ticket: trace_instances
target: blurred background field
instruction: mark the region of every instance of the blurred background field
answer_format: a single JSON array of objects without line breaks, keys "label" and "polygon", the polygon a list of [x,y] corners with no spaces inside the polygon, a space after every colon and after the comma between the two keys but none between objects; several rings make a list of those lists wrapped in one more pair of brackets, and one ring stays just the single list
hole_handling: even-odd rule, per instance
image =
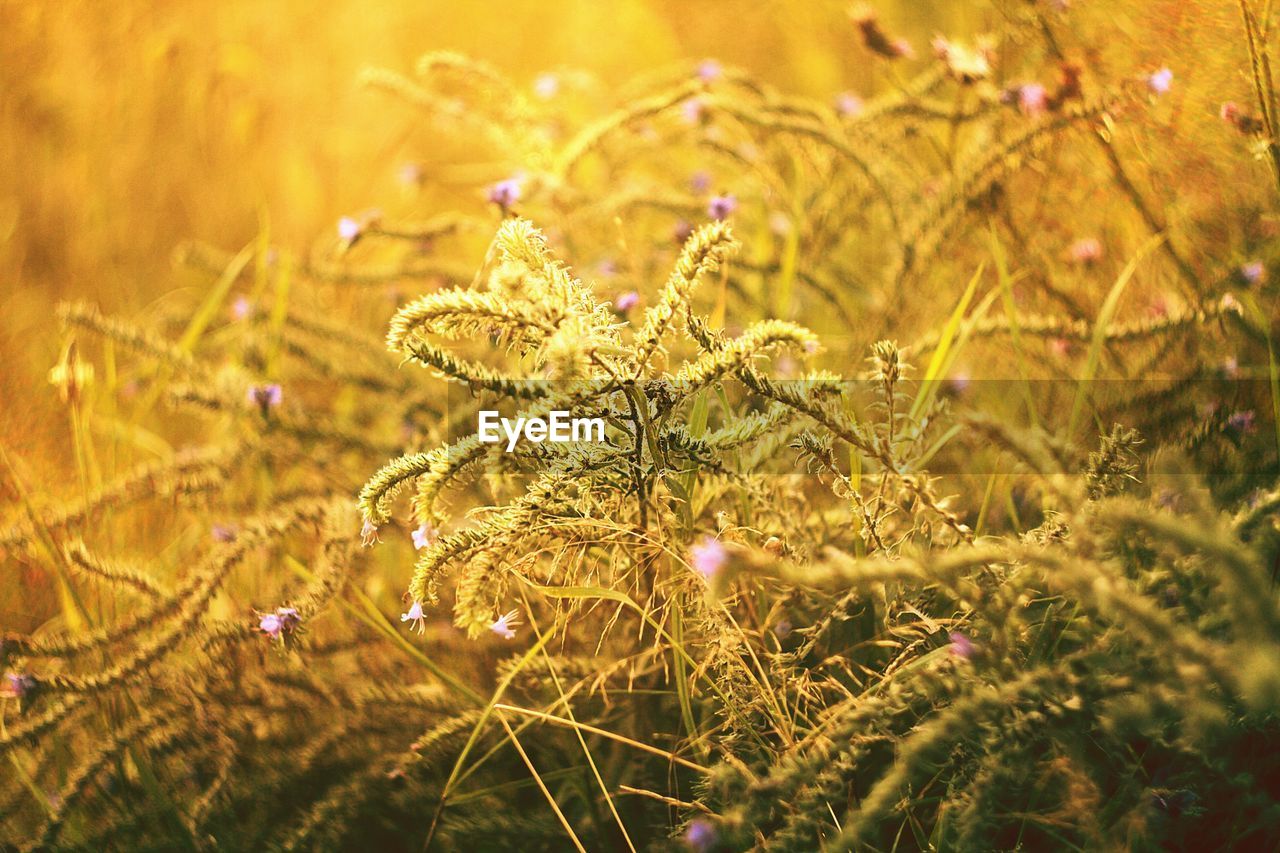
[{"label": "blurred background field", "polygon": [[[193,283],[170,265],[171,251],[185,239],[201,239],[226,247],[245,245],[265,222],[277,243],[301,248],[332,228],[337,216],[398,197],[397,175],[419,118],[386,97],[356,85],[359,70],[371,65],[407,70],[427,50],[452,49],[492,63],[526,86],[542,71],[587,70],[611,87],[656,67],[713,56],[793,93],[828,99],[845,90],[870,94],[883,88],[884,67],[861,49],[843,3],[833,2],[534,2],[519,0],[495,6],[439,2],[329,3],[320,14],[306,4],[208,3],[26,3],[4,0],[5,35],[0,50],[0,352],[4,360],[0,431],[21,457],[56,455],[68,446],[40,385],[59,348],[50,308],[58,299],[83,298],[128,315]],[[1245,98],[1233,4],[1164,2],[1107,5],[1097,22],[1107,27],[1091,59],[1139,67],[1145,62],[1168,63],[1177,73],[1179,109],[1202,121],[1218,95]],[[941,31],[958,37],[1000,26],[1000,4],[948,2],[879,4],[887,20],[925,53],[928,37]],[[1221,175],[1193,174],[1181,183],[1181,205],[1194,205],[1194,193],[1222,191]],[[1184,50],[1191,33],[1209,49]],[[1180,133],[1177,117],[1165,130]]]}]

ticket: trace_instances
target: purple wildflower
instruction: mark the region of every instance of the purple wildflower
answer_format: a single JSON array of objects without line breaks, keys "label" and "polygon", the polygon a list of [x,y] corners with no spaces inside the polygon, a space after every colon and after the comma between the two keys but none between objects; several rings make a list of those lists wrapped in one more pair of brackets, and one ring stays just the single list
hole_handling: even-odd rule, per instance
[{"label": "purple wildflower", "polygon": [[970,659],[974,653],[975,649],[974,645],[970,639],[964,634],[959,632],[952,632],[949,634],[950,644],[949,649],[951,654],[955,657],[965,660]]},{"label": "purple wildflower", "polygon": [[259,630],[269,637],[274,640],[278,639],[282,636],[283,627],[279,616],[274,613],[266,613],[261,615],[259,623]]},{"label": "purple wildflower", "polygon": [[240,321],[249,317],[253,312],[253,304],[250,299],[243,295],[240,295],[233,301],[230,313],[233,320]]},{"label": "purple wildflower", "polygon": [[211,536],[214,541],[221,543],[229,543],[234,542],[237,536],[236,530],[234,526],[220,523],[215,523],[211,529]]},{"label": "purple wildflower", "polygon": [[297,609],[290,607],[279,607],[276,611],[276,615],[280,621],[281,626],[285,631],[290,632],[297,628],[301,623],[301,618]]},{"label": "purple wildflower", "polygon": [[512,610],[497,617],[488,627],[490,631],[507,640],[514,639],[515,635],[514,627],[519,625],[519,615],[517,610]]},{"label": "purple wildflower", "polygon": [[1084,237],[1075,241],[1067,250],[1068,257],[1072,262],[1083,265],[1089,265],[1095,263],[1101,259],[1103,252],[1101,242],[1095,237]]},{"label": "purple wildflower", "polygon": [[424,522],[411,533],[413,543],[416,550],[420,550],[428,547],[433,544],[437,536],[437,532],[428,522]]},{"label": "purple wildflower", "polygon": [[8,686],[8,695],[21,701],[27,701],[39,686],[39,682],[35,677],[29,674],[6,673],[6,679]]},{"label": "purple wildflower", "polygon": [[615,310],[621,313],[625,313],[636,306],[640,300],[639,294],[635,290],[631,290],[619,294],[616,298],[614,304]]},{"label": "purple wildflower", "polygon": [[265,416],[270,409],[278,407],[282,401],[282,389],[279,384],[271,383],[271,384],[250,385],[246,393],[246,399],[249,404],[258,407]]},{"label": "purple wildflower", "polygon": [[560,79],[558,75],[554,73],[548,72],[539,75],[535,80],[533,86],[533,90],[536,96],[543,100],[549,100],[557,96],[560,90]]},{"label": "purple wildflower", "polygon": [[1220,106],[1219,115],[1222,120],[1232,126],[1242,134],[1259,134],[1265,129],[1262,121],[1257,117],[1246,112],[1236,102],[1227,101]]},{"label": "purple wildflower", "polygon": [[290,607],[278,607],[275,611],[259,613],[258,630],[272,640],[283,640],[287,635],[291,635],[301,624],[301,617],[297,609]]},{"label": "purple wildflower", "polygon": [[681,113],[685,121],[689,124],[699,124],[703,118],[705,110],[704,105],[701,99],[694,97],[685,100],[681,105]]},{"label": "purple wildflower", "polygon": [[837,95],[835,99],[835,109],[838,115],[844,118],[853,118],[858,116],[865,110],[865,104],[864,99],[852,92],[846,91]]},{"label": "purple wildflower", "polygon": [[727,560],[727,552],[723,545],[716,539],[710,536],[704,536],[697,544],[693,545],[690,552],[692,568],[710,582],[723,568]]},{"label": "purple wildflower", "polygon": [[736,197],[731,194],[725,194],[712,197],[708,204],[708,213],[710,217],[718,221],[728,218],[736,209],[738,205]]},{"label": "purple wildflower", "polygon": [[420,602],[414,600],[408,612],[401,614],[400,619],[401,623],[410,622],[410,630],[416,629],[420,634],[424,632],[425,628],[425,618],[422,606]]},{"label": "purple wildflower", "polygon": [[488,192],[488,200],[497,205],[505,212],[511,208],[522,196],[522,184],[519,178],[511,178],[500,181],[492,186]]},{"label": "purple wildflower", "polygon": [[700,170],[693,173],[690,177],[689,182],[689,186],[692,192],[699,194],[707,192],[711,185],[712,177],[708,171]]},{"label": "purple wildflower", "polygon": [[1255,260],[1246,263],[1241,266],[1239,272],[1242,279],[1249,285],[1256,285],[1265,280],[1266,276],[1266,266],[1260,261]]},{"label": "purple wildflower", "polygon": [[682,244],[687,241],[693,232],[693,225],[689,222],[685,220],[679,220],[675,225],[673,231],[674,240],[678,243]]},{"label": "purple wildflower", "polygon": [[1240,435],[1252,433],[1255,429],[1256,425],[1256,413],[1252,410],[1242,410],[1232,413],[1227,419],[1226,424],[1228,428]]},{"label": "purple wildflower", "polygon": [[690,822],[684,834],[684,841],[692,850],[704,853],[713,849],[718,841],[718,834],[713,824],[707,820],[700,817]]},{"label": "purple wildflower", "polygon": [[380,541],[377,534],[378,530],[378,526],[366,519],[363,523],[360,533],[363,547],[370,547],[374,544]]},{"label": "purple wildflower", "polygon": [[788,619],[784,618],[775,624],[772,630],[776,638],[780,640],[784,640],[792,633],[793,629],[792,622]]},{"label": "purple wildflower", "polygon": [[1043,85],[1034,82],[1018,86],[1017,91],[1017,104],[1020,111],[1025,115],[1033,118],[1042,115],[1048,110],[1048,93]]},{"label": "purple wildflower", "polygon": [[705,83],[710,83],[720,78],[723,73],[723,69],[719,62],[713,59],[707,59],[700,63],[697,68],[697,75],[699,79]]},{"label": "purple wildflower", "polygon": [[1161,95],[1165,94],[1170,90],[1173,79],[1173,72],[1167,67],[1162,67],[1149,75],[1146,80],[1147,85],[1150,91],[1156,95]]},{"label": "purple wildflower", "polygon": [[355,219],[351,217],[345,216],[340,218],[337,225],[337,229],[339,237],[342,241],[348,244],[353,244],[361,235],[363,228],[361,224]]}]

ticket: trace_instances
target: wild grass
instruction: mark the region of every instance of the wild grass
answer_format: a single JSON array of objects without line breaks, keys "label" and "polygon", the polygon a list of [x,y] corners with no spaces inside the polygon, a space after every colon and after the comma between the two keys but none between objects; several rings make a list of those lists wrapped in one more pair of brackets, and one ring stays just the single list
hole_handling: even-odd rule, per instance
[{"label": "wild grass", "polygon": [[[712,61],[659,68],[606,95],[565,69],[531,83],[453,51],[364,75],[372,93],[461,142],[449,164],[405,163],[414,214],[339,211],[334,232],[302,251],[260,233],[241,250],[192,241],[175,258],[209,280],[203,297],[134,318],[110,316],[85,299],[59,307],[63,354],[49,376],[72,429],[69,500],[36,489],[7,445],[1,460],[15,500],[0,532],[8,572],[35,575],[54,592],[46,622],[2,635],[7,694],[0,723],[0,843],[20,849],[138,848],[739,850],[1268,849],[1280,843],[1280,620],[1275,579],[1280,545],[1280,384],[1275,357],[1273,9],[1245,2],[1229,26],[1208,11],[1150,35],[1167,59],[1097,53],[1107,25],[1156,24],[1124,3],[1110,12],[1039,2],[994,4],[990,29],[903,48],[893,17],[865,6],[849,11],[850,50],[883,70],[879,89],[829,102],[782,91],[745,70]],[[479,409],[603,417],[603,443],[484,445],[474,434]],[[1174,49],[1197,40],[1230,49],[1233,88],[1207,91]],[[443,167],[468,176],[447,206],[430,191]]]}]

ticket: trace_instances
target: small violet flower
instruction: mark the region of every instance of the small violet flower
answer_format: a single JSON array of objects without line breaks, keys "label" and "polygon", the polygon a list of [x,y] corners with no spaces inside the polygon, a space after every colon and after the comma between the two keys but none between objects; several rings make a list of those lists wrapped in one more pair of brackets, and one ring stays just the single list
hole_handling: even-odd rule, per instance
[{"label": "small violet flower", "polygon": [[1174,76],[1172,71],[1167,67],[1162,67],[1148,76],[1146,82],[1149,89],[1154,95],[1161,95],[1165,94],[1170,90]]},{"label": "small violet flower", "polygon": [[7,692],[11,697],[16,698],[21,702],[29,699],[39,686],[39,682],[33,675],[23,674],[7,673],[5,677],[7,682]]},{"label": "small violet flower", "polygon": [[1237,103],[1229,101],[1221,104],[1219,114],[1222,120],[1233,127],[1242,134],[1259,134],[1265,129],[1263,122],[1257,117],[1246,112]]},{"label": "small violet flower", "polygon": [[560,79],[558,75],[554,73],[549,72],[538,75],[533,84],[533,90],[536,96],[543,100],[549,100],[557,96],[560,90]]},{"label": "small violet flower", "polygon": [[736,197],[731,194],[713,196],[710,200],[708,206],[708,213],[710,217],[718,221],[728,218],[736,209],[738,205]]},{"label": "small violet flower", "polygon": [[614,302],[614,309],[620,313],[624,313],[635,307],[639,303],[640,299],[639,295],[636,291],[632,290],[618,294]]},{"label": "small violet flower", "polygon": [[522,196],[522,188],[521,181],[517,178],[510,178],[501,181],[491,186],[488,192],[488,200],[497,205],[505,212],[511,208]]},{"label": "small violet flower", "polygon": [[240,295],[233,301],[230,312],[232,319],[236,321],[240,321],[249,317],[253,312],[253,305],[250,299],[243,295]]},{"label": "small violet flower", "polygon": [[348,244],[354,243],[361,235],[363,229],[361,224],[355,219],[351,217],[345,216],[339,219],[337,226],[337,231],[340,239]]},{"label": "small violet flower", "polygon": [[723,545],[716,539],[710,536],[704,536],[697,544],[693,545],[690,552],[692,568],[710,582],[723,568],[727,561],[727,552]]},{"label": "small violet flower", "polygon": [[1075,241],[1067,250],[1068,257],[1072,262],[1083,265],[1087,265],[1095,263],[1101,259],[1103,252],[1101,242],[1095,237],[1085,237]]},{"label": "small violet flower", "polygon": [[246,400],[250,405],[258,407],[264,416],[272,409],[278,407],[282,401],[282,389],[279,384],[271,383],[271,384],[250,385],[246,393]]},{"label": "small violet flower", "polygon": [[838,115],[844,118],[855,118],[863,112],[865,107],[865,103],[863,99],[855,93],[846,91],[837,95],[835,99],[835,109]]},{"label": "small violet flower", "polygon": [[283,632],[283,628],[280,618],[274,613],[266,613],[261,616],[258,627],[261,632],[273,640],[277,640],[281,638]]},{"label": "small violet flower", "polygon": [[514,627],[519,625],[519,615],[517,610],[511,610],[506,613],[501,615],[488,626],[489,630],[501,637],[507,640],[514,639],[515,635]]},{"label": "small violet flower", "polygon": [[718,840],[718,835],[713,824],[707,820],[700,817],[690,822],[684,834],[684,840],[689,848],[700,853],[706,853],[714,848]]},{"label": "small violet flower", "polygon": [[237,535],[236,530],[233,526],[219,523],[215,523],[211,529],[211,536],[214,541],[221,543],[230,543],[235,541]]},{"label": "small violet flower", "polygon": [[974,645],[970,639],[964,634],[959,632],[952,632],[949,634],[950,644],[949,649],[951,654],[955,657],[965,660],[969,659],[973,656],[975,649]]},{"label": "small violet flower", "polygon": [[411,537],[416,551],[428,547],[433,544],[437,536],[437,532],[430,524],[423,522],[419,527],[412,531]]},{"label": "small violet flower", "polygon": [[687,241],[693,232],[693,225],[689,222],[685,220],[680,220],[675,225],[673,229],[673,237],[676,242],[682,244]]},{"label": "small violet flower", "polygon": [[700,63],[696,72],[699,79],[705,83],[710,83],[720,78],[723,73],[723,69],[719,62],[713,59],[707,59]]},{"label": "small violet flower", "polygon": [[261,613],[258,629],[273,640],[279,640],[294,632],[301,625],[301,618],[297,609],[290,607],[279,607],[273,612]]},{"label": "small violet flower", "polygon": [[1048,93],[1043,85],[1034,82],[1019,86],[1017,90],[1017,104],[1020,111],[1026,116],[1035,117],[1042,115],[1048,110]]},{"label": "small violet flower", "polygon": [[363,547],[370,547],[374,544],[380,541],[377,534],[378,530],[378,526],[366,519],[363,523],[361,530],[361,538]]},{"label": "small violet flower", "polygon": [[681,105],[681,113],[685,121],[689,124],[699,124],[703,118],[705,110],[703,103],[698,97],[686,99]]},{"label": "small violet flower", "polygon": [[704,170],[700,170],[693,173],[690,177],[689,182],[689,186],[692,192],[699,194],[707,192],[711,186],[712,178],[709,172]]},{"label": "small violet flower", "polygon": [[1252,410],[1243,410],[1232,413],[1227,419],[1226,424],[1228,428],[1241,435],[1252,433],[1255,429],[1256,423],[1256,413]]},{"label": "small violet flower", "polygon": [[1242,279],[1249,285],[1256,285],[1262,282],[1266,279],[1266,266],[1260,261],[1254,260],[1244,264],[1239,268],[1239,273]]},{"label": "small violet flower", "polygon": [[401,614],[400,619],[401,623],[410,622],[410,630],[416,629],[421,635],[425,630],[425,618],[422,606],[420,602],[414,600],[408,612]]}]

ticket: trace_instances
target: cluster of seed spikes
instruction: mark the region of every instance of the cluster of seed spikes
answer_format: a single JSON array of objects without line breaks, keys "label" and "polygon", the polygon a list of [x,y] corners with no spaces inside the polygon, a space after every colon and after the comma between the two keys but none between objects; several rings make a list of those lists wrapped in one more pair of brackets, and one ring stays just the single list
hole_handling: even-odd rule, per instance
[{"label": "cluster of seed spikes", "polygon": [[[826,104],[788,95],[717,62],[647,76],[608,99],[586,75],[559,73],[527,94],[493,68],[453,54],[428,54],[413,77],[377,70],[366,81],[421,110],[432,133],[467,140],[472,200],[434,190],[458,180],[411,162],[415,215],[353,214],[304,258],[262,240],[236,255],[193,244],[179,254],[186,267],[216,280],[197,309],[124,323],[83,304],[63,306],[67,353],[51,374],[71,412],[83,490],[66,501],[29,493],[20,465],[4,457],[21,502],[0,529],[6,569],[44,577],[62,613],[37,631],[2,635],[0,845],[26,849],[435,849],[954,850],[1274,847],[1280,840],[1280,614],[1275,593],[1280,470],[1265,420],[1275,383],[1220,382],[1267,360],[1275,292],[1261,270],[1165,221],[1117,127],[1142,128],[1172,85],[1168,69],[1128,69],[1118,81],[1070,60],[1073,13],[1042,3],[1009,4],[1002,49],[937,40],[934,58],[880,97]],[[1103,282],[1101,242],[1081,237],[1059,262],[1042,199],[1100,178],[1122,263]],[[490,444],[475,435],[478,411],[530,417],[563,410],[607,424],[603,442]],[[1266,26],[1242,3],[1261,120],[1231,111],[1229,124],[1274,154]],[[909,51],[869,9],[857,8],[850,24],[879,63],[907,64]],[[1122,312],[1121,297],[1169,291],[1178,299],[1157,313]],[[1087,380],[1148,375],[1161,377],[1113,400]],[[960,377],[1013,367],[994,396]],[[138,461],[112,480],[99,474],[115,458]],[[405,287],[420,292],[377,331]]]}]

